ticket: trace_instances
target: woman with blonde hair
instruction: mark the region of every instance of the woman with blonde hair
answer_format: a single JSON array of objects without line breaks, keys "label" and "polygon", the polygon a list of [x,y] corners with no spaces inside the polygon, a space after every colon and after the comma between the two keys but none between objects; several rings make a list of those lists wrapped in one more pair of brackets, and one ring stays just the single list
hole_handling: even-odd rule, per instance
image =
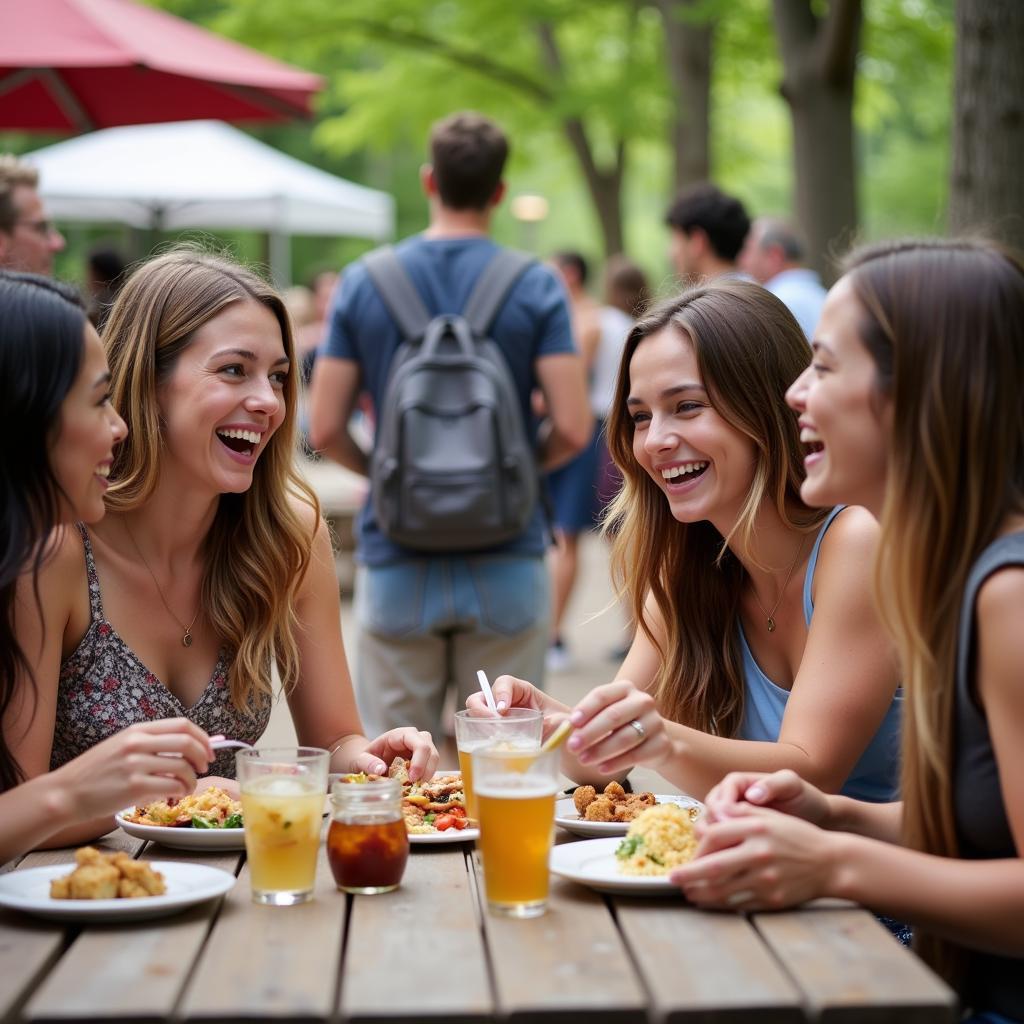
[{"label": "woman with blonde hair", "polygon": [[595,688],[571,710],[519,679],[499,678],[493,690],[504,705],[534,705],[552,717],[567,715],[574,726],[564,770],[581,781],[599,781],[639,763],[654,769],[684,790],[702,797],[731,769],[796,768],[830,792],[845,791],[871,801],[894,799],[898,765],[899,694],[892,652],[872,605],[870,571],[878,526],[863,509],[814,510],[800,499],[803,454],[796,418],[785,404],[785,388],[806,363],[807,344],[797,323],[779,300],[753,283],[718,281],[686,291],[639,322],[627,338],[608,426],[608,446],[625,482],[606,519],[614,538],[613,567],[639,629],[615,682]]},{"label": "woman with blonde hair", "polygon": [[[15,751],[29,776],[55,768],[131,722],[185,716],[209,732],[255,744],[267,727],[272,703],[272,669],[276,669],[301,744],[332,749],[332,771],[379,771],[397,754],[412,757],[414,778],[433,770],[437,757],[429,736],[414,729],[396,729],[370,742],[361,733],[341,636],[339,600],[331,545],[315,496],[294,470],[297,369],[289,321],[279,296],[254,273],[220,257],[181,249],[158,257],[136,270],[118,296],[105,330],[113,403],[127,421],[130,434],[113,461],[105,521],[70,532],[40,577],[42,619],[26,634],[23,649],[39,653],[32,667],[40,686],[40,708]],[[222,752],[211,769],[216,778],[233,776],[232,752]],[[76,842],[106,823],[97,822],[59,835],[62,842]]]},{"label": "woman with blonde hair", "polygon": [[859,501],[878,517],[882,526],[875,571],[878,599],[898,648],[907,692],[901,802],[879,807],[825,794],[793,773],[729,775],[709,796],[710,819],[695,862],[673,875],[693,901],[714,906],[779,907],[822,895],[849,898],[913,922],[918,952],[955,984],[979,1021],[1024,1020],[1024,861],[1024,652],[1020,625],[1024,596],[1024,418],[1019,392],[1024,373],[1024,264],[992,244],[967,241],[928,241],[876,247],[856,254],[826,301],[810,367],[789,393],[810,447],[802,493],[814,505]]}]

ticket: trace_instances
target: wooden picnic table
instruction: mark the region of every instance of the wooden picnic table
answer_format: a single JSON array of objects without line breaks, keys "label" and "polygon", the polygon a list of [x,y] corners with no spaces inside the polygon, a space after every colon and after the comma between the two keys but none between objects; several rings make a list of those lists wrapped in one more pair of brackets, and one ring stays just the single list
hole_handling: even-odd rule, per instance
[{"label": "wooden picnic table", "polygon": [[[864,910],[834,901],[780,913],[716,914],[689,907],[681,898],[619,898],[553,877],[548,914],[528,921],[493,917],[483,909],[482,878],[472,843],[414,847],[402,885],[391,894],[353,897],[337,892],[322,846],[314,902],[297,907],[277,908],[252,904],[243,853],[191,854],[141,842],[115,830],[96,845],[128,850],[147,860],[183,860],[223,867],[238,876],[227,896],[167,918],[129,924],[69,928],[12,912],[0,912],[0,1020],[7,1022],[372,1022],[455,1021],[594,1022],[798,1022],[812,1020],[931,1022],[955,1020],[956,996]],[[73,850],[31,853],[4,871],[72,861]]]}]

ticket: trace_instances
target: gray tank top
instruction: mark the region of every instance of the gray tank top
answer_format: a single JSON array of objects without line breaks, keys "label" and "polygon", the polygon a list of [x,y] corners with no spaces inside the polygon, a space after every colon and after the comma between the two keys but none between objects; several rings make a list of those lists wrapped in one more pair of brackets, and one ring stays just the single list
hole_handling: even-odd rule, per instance
[{"label": "gray tank top", "polygon": [[[238,710],[231,701],[227,678],[230,662],[227,652],[221,650],[208,685],[195,703],[186,708],[124,641],[104,615],[99,580],[88,531],[84,525],[77,524],[83,540],[90,604],[90,625],[78,647],[61,663],[50,770],[56,769],[128,725],[161,718],[186,717],[210,734],[220,733],[255,745],[265,730],[271,713],[272,696],[259,693],[245,711]],[[206,774],[235,778],[234,750],[220,751]]]},{"label": "gray tank top", "polygon": [[[1019,857],[1007,816],[985,711],[977,701],[974,681],[975,603],[979,589],[991,574],[1006,566],[1024,566],[1024,531],[996,539],[975,562],[968,579],[961,608],[957,659],[954,770],[954,812],[960,855],[966,859],[995,859]],[[966,1004],[976,1011],[991,1011],[1024,1020],[1024,959],[971,951],[964,994]]]}]

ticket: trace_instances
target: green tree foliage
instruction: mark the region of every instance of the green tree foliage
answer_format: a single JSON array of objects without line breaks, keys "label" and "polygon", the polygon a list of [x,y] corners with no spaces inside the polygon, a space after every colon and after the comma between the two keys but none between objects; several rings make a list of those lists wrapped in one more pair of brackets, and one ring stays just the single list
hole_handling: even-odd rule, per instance
[{"label": "green tree foliage", "polygon": [[[644,0],[521,0],[516,4],[477,0],[148,0],[328,78],[315,124],[260,129],[259,137],[313,163],[396,195],[400,235],[424,226],[425,213],[417,178],[429,124],[453,109],[472,107],[496,117],[515,140],[509,178],[511,193],[539,191],[551,201],[551,213],[532,240],[504,209],[496,221],[498,237],[514,244],[534,243],[543,251],[570,244],[597,258],[603,250],[600,222],[564,125],[575,118],[581,123],[599,169],[613,168],[621,146],[624,162],[622,205],[626,249],[660,281],[667,274],[662,216],[675,179],[670,134],[676,112],[666,66],[662,3]],[[862,235],[943,230],[945,215],[953,35],[952,0],[866,0],[855,102]],[[687,0],[685,16],[713,24],[710,163],[712,176],[758,212],[790,211],[792,127],[778,88],[782,77],[769,0]],[[296,268],[320,263],[320,255],[349,257],[361,246],[302,241]],[[557,74],[547,62],[537,29],[549,24],[562,62]],[[829,0],[815,0],[821,13]]]}]

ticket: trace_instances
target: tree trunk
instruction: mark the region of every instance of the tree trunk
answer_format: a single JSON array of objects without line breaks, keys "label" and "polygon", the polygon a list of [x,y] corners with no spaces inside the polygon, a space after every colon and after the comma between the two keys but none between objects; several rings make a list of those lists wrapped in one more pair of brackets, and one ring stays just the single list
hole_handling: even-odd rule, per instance
[{"label": "tree trunk", "polygon": [[793,131],[794,174],[794,211],[808,246],[808,262],[828,283],[835,278],[835,258],[849,245],[858,223],[853,121],[854,82],[862,16],[861,0],[831,0],[827,14],[820,18],[813,13],[811,0],[774,0],[775,24],[785,72],[781,91],[790,108]]},{"label": "tree trunk", "polygon": [[674,115],[671,130],[674,159],[674,184],[676,192],[694,183],[708,180],[710,174],[709,140],[710,136],[710,94],[712,45],[714,25],[709,21],[699,22],[694,20],[693,10],[699,0],[658,0],[657,4],[664,24],[668,75],[672,94]]},{"label": "tree trunk", "polygon": [[[616,142],[613,160],[609,166],[599,166],[584,124],[580,117],[565,117],[562,123],[563,132],[580,166],[599,222],[605,257],[623,253],[624,241],[621,199],[625,165],[626,145],[622,138]],[[564,66],[552,26],[548,23],[540,23],[537,27],[542,56],[549,72],[556,83],[564,79]]]},{"label": "tree trunk", "polygon": [[979,231],[1024,250],[1024,177],[1020,165],[1024,150],[1024,4],[1019,0],[958,0],[956,11],[955,105],[949,219],[953,232]]}]

